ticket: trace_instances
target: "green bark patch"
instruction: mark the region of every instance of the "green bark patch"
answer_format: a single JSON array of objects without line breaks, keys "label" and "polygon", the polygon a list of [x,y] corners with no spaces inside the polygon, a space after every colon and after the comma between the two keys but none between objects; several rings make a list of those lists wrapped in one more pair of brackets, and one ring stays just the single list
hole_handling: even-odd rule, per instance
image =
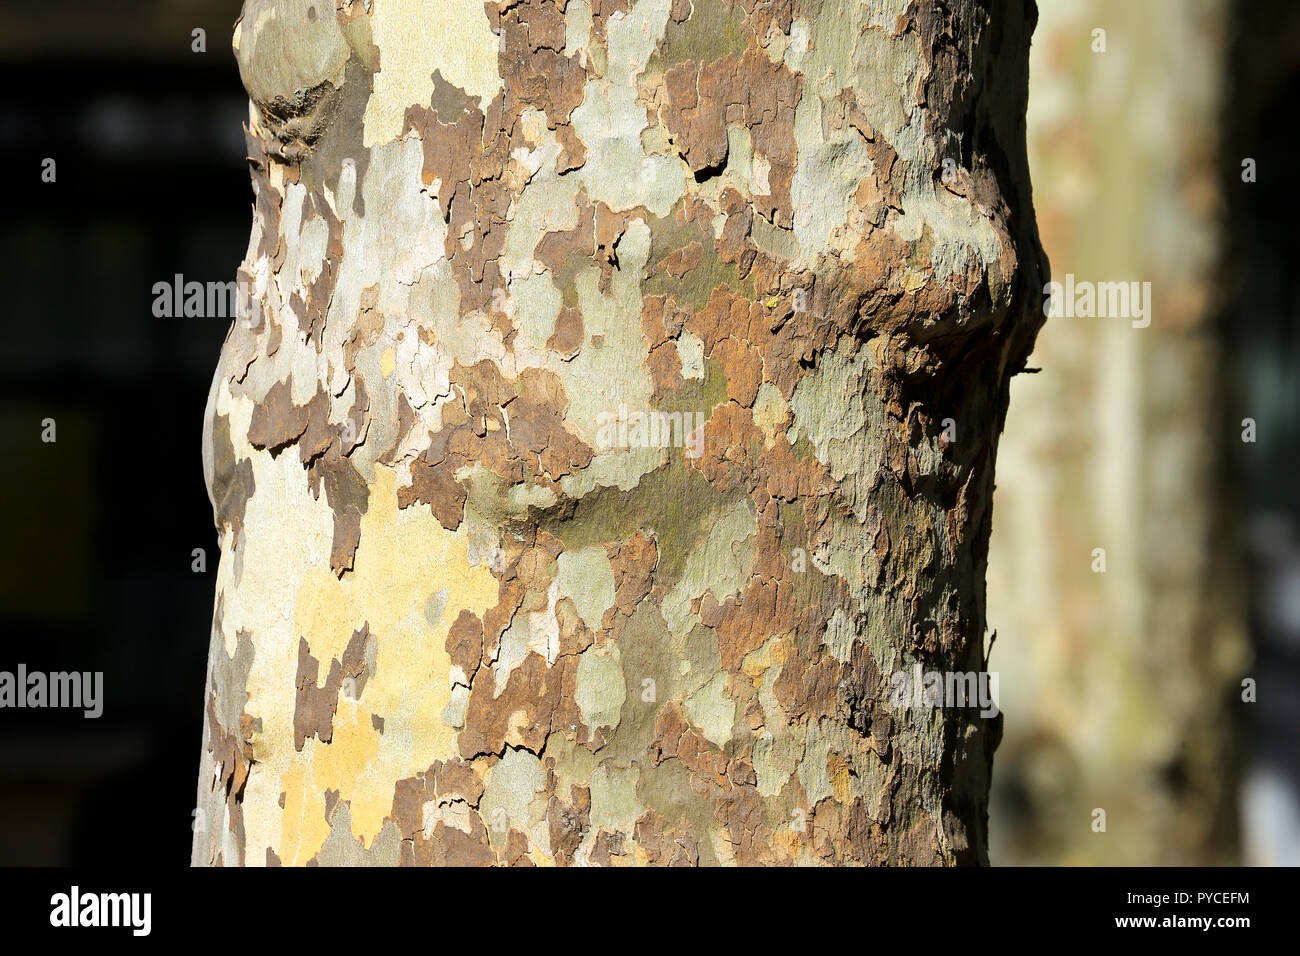
[{"label": "green bark patch", "polygon": [[684,22],[678,23],[670,19],[667,24],[663,41],[652,55],[647,65],[647,73],[664,71],[679,63],[690,60],[702,63],[720,59],[730,54],[741,55],[748,44],[742,28],[745,17],[744,11],[724,0],[693,0],[691,14]]},{"label": "green bark patch", "polygon": [[[644,285],[643,295],[665,295],[699,310],[707,304],[714,290],[720,285],[739,292],[750,298],[756,298],[752,275],[742,280],[735,265],[722,262],[717,252],[717,242],[709,231],[698,223],[681,221],[675,216],[650,217],[651,245],[648,261],[651,272]],[[679,277],[673,276],[660,263],[673,252],[687,248],[693,242],[700,242],[704,254],[698,265]]]},{"label": "green bark patch", "polygon": [[688,469],[683,458],[672,454],[667,465],[643,477],[637,487],[627,491],[609,486],[590,493],[577,502],[571,515],[546,514],[539,526],[559,538],[566,550],[578,550],[593,545],[604,545],[628,539],[639,530],[652,530],[656,533],[659,558],[656,579],[670,586],[678,579],[691,549],[716,516],[734,507],[736,495],[720,493],[697,469]]}]

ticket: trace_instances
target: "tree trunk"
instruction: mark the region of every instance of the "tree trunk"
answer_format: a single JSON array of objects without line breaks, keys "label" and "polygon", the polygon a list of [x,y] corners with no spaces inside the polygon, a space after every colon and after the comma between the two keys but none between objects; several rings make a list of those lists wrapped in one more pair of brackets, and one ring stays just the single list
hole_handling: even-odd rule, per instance
[{"label": "tree trunk", "polygon": [[984,670],[984,576],[995,452],[1012,374],[1022,366],[1040,322],[1044,268],[1030,205],[1023,124],[1033,3],[637,0],[502,3],[327,0],[247,0],[234,42],[251,105],[248,139],[256,202],[250,247],[240,272],[252,302],[226,341],[209,400],[204,458],[221,541],[194,863],[621,864],[986,863],[986,796],[1001,720],[980,706],[920,707],[898,676]]}]

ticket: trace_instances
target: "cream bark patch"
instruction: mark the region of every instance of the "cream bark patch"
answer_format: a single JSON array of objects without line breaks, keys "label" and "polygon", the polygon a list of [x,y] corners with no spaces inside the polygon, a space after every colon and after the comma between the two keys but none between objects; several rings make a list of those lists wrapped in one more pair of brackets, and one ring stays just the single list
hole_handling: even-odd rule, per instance
[{"label": "cream bark patch", "polygon": [[366,108],[364,145],[368,147],[395,139],[402,134],[404,114],[408,106],[429,104],[434,88],[432,75],[435,70],[448,82],[478,99],[483,110],[502,87],[497,67],[498,39],[492,32],[482,3],[477,0],[373,0],[372,27],[374,42],[380,52],[380,70],[375,74],[373,91]]}]

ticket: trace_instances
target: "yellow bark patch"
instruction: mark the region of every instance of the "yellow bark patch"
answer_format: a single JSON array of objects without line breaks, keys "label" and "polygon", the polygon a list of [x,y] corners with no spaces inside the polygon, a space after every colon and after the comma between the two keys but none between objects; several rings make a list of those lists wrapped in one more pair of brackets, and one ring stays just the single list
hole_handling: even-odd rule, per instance
[{"label": "yellow bark patch", "polygon": [[[252,632],[255,654],[248,682],[247,714],[263,723],[254,739],[255,764],[245,791],[244,814],[250,845],[269,845],[286,865],[304,864],[318,852],[329,831],[323,794],[330,789],[350,804],[353,835],[369,846],[391,810],[395,784],[454,754],[453,729],[441,717],[450,700],[450,661],[445,648],[448,628],[464,608],[480,615],[497,601],[497,583],[486,566],[470,565],[466,534],[446,531],[425,506],[398,510],[395,472],[377,465],[353,569],[340,580],[328,567],[332,515],[324,497],[314,501],[307,488],[306,474],[294,456],[254,453],[258,489],[248,505],[249,541],[237,600],[226,626]],[[295,749],[293,723],[299,638],[305,638],[325,680],[331,660],[341,659],[352,634],[366,626],[376,646],[374,662],[355,701],[340,693],[330,744],[309,737],[300,753]],[[446,590],[445,612],[432,625],[424,611],[431,595]],[[384,731],[377,730],[371,717],[382,718]]]}]

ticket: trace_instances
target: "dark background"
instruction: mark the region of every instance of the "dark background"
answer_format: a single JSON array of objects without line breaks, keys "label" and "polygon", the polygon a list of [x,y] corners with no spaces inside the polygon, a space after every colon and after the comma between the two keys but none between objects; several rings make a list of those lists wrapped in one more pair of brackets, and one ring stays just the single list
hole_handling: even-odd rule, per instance
[{"label": "dark background", "polygon": [[[1228,81],[1222,120],[1222,161],[1226,182],[1225,252],[1222,275],[1225,304],[1218,336],[1228,365],[1229,407],[1259,410],[1255,421],[1270,423],[1255,445],[1229,441],[1233,455],[1224,463],[1233,497],[1227,504],[1243,534],[1249,632],[1252,639],[1259,694],[1242,729],[1245,773],[1241,812],[1246,856],[1300,864],[1300,251],[1300,193],[1294,173],[1300,148],[1295,119],[1300,98],[1300,2],[1239,0],[1231,6]],[[1275,170],[1242,189],[1239,164],[1242,156],[1256,157],[1259,170]]]},{"label": "dark background", "polygon": [[[78,711],[7,709],[0,713],[0,864],[53,864],[121,861],[187,863],[201,738],[205,669],[218,551],[201,465],[200,442],[205,400],[228,320],[153,317],[153,285],[178,273],[200,281],[232,279],[248,243],[251,196],[242,131],[248,108],[229,43],[240,1],[95,3],[46,0],[0,6],[0,150],[7,186],[0,235],[7,295],[0,311],[0,430],[5,446],[0,475],[0,669],[104,671],[104,716],[92,721]],[[56,419],[57,442],[41,442],[41,420]],[[192,29],[206,29],[207,53],[192,52]],[[194,548],[206,549],[207,573],[192,572]],[[56,182],[40,181],[44,158],[56,159]]]}]

